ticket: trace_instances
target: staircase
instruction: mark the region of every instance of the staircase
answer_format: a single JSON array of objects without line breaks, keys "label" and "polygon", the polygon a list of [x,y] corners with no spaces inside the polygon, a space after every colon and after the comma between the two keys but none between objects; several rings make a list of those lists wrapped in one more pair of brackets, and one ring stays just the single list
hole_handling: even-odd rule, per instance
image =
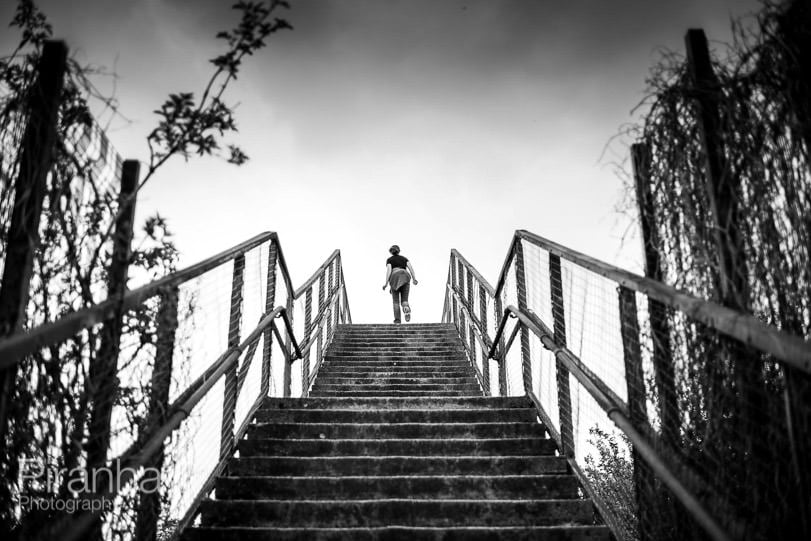
[{"label": "staircase", "polygon": [[227,468],[227,474],[217,479],[215,497],[201,503],[201,525],[184,531],[184,540],[252,540],[399,539],[490,539],[609,540],[609,529],[596,523],[592,503],[578,495],[579,486],[565,459],[556,455],[556,443],[548,438],[530,401],[524,397],[484,398],[453,324],[339,326],[308,398],[267,399]]}]

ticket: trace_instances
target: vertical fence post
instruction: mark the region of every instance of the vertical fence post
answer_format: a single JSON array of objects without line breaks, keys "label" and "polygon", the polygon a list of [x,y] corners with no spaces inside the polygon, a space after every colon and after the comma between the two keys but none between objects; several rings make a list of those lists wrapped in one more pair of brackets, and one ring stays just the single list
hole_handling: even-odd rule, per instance
[{"label": "vertical fence post", "polygon": [[[480,323],[485,344],[489,343],[489,334],[487,324],[487,302],[486,291],[483,284],[479,283],[479,301]],[[483,363],[482,374],[484,389],[487,396],[491,396],[490,379],[490,361],[488,357],[488,352],[483,349],[482,354]]]},{"label": "vertical fence post", "polygon": [[[653,361],[654,375],[657,392],[657,402],[663,440],[672,447],[676,447],[679,434],[679,417],[677,399],[675,391],[675,372],[672,359],[670,322],[664,304],[648,296],[648,307],[653,347]],[[650,177],[650,151],[646,144],[638,143],[631,146],[631,154],[644,250],[646,276],[660,282],[664,279],[663,271],[659,251],[661,244],[657,224],[655,206]]]},{"label": "vertical fence post", "polygon": [[[498,352],[501,352],[501,357],[497,360],[499,364],[498,369],[498,380],[499,396],[507,396],[508,390],[507,391],[506,353],[504,350],[507,345],[502,332],[502,336],[499,340]],[[499,295],[494,298],[494,308],[496,321],[496,325],[500,325],[503,318],[503,312],[502,301]]]},{"label": "vertical fence post", "polygon": [[[328,299],[332,299],[335,289],[335,275],[334,268],[337,266],[338,260],[337,256],[332,262],[329,267],[328,290]],[[327,321],[327,331],[326,335],[328,340],[330,339],[333,333],[332,312],[330,312],[330,316]],[[335,304],[331,301],[330,305],[331,307]]]},{"label": "vertical fence post", "polygon": [[740,210],[738,204],[740,197],[740,180],[728,171],[721,138],[719,106],[720,94],[719,83],[713,71],[706,36],[701,29],[689,29],[685,38],[689,71],[693,82],[699,113],[699,128],[705,153],[707,195],[714,223],[712,228],[719,253],[718,269],[719,273],[718,289],[722,303],[726,306],[748,313],[748,286],[744,247],[740,229]]},{"label": "vertical fence post", "polygon": [[341,266],[341,257],[339,253],[335,263],[335,286],[336,290],[335,311],[333,315],[334,319],[334,328],[337,332],[337,328],[340,322],[342,302],[342,293],[343,289],[342,285]]},{"label": "vertical fence post", "polygon": [[[742,200],[740,177],[731,173],[724,153],[719,105],[723,97],[718,80],[714,73],[706,37],[701,29],[689,29],[686,35],[687,63],[699,112],[698,124],[706,161],[706,193],[710,208],[710,225],[718,252],[718,273],[716,287],[721,304],[739,312],[749,313],[750,296],[740,208],[738,202]],[[738,387],[739,414],[736,418],[744,446],[751,451],[750,460],[723,465],[731,477],[746,476],[754,482],[771,482],[770,452],[762,443],[763,428],[768,425],[768,400],[762,374],[762,364],[757,353],[736,341],[721,337],[720,341],[724,354],[730,362],[734,359],[731,371]]]},{"label": "vertical fence post", "polygon": [[[172,380],[174,345],[178,322],[178,303],[179,289],[175,287],[160,294],[160,306],[157,318],[157,326],[155,359],[151,379],[151,388],[147,415],[144,429],[138,433],[144,439],[165,422],[169,408],[169,396]],[[148,486],[146,490],[141,491],[138,507],[135,536],[136,541],[154,541],[157,537],[157,529],[161,508],[160,486]],[[145,464],[145,468],[153,468],[161,473],[164,459],[164,448],[162,444],[150,460]]]},{"label": "vertical fence post", "polygon": [[323,335],[322,317],[326,317],[325,312],[326,308],[325,303],[325,282],[326,276],[323,270],[318,280],[319,286],[318,303],[319,307],[318,314],[318,318],[319,323],[317,331],[317,340],[316,371],[320,368],[322,357]]},{"label": "vertical fence post", "polygon": [[456,258],[452,255],[450,260],[451,280],[451,297],[452,309],[453,323],[459,330],[458,311],[458,306],[456,296],[452,293],[457,291],[458,278],[457,277],[457,271]]},{"label": "vertical fence post", "polygon": [[[561,452],[567,456],[574,456],[575,450],[574,443],[569,371],[563,363],[556,357],[556,373],[560,428],[562,447]],[[551,306],[553,322],[554,341],[560,347],[566,347],[567,345],[562,276],[560,257],[555,254],[549,253],[549,259]]]},{"label": "vertical fence post", "polygon": [[[112,316],[105,321],[101,332],[99,349],[95,359],[90,360],[89,373],[89,389],[92,408],[91,417],[88,429],[87,454],[87,469],[89,475],[95,475],[94,470],[105,466],[110,439],[111,422],[114,403],[119,385],[118,376],[118,358],[120,350],[121,330],[124,315],[120,307]],[[135,160],[128,160],[123,163],[120,191],[118,198],[118,212],[115,225],[112,256],[108,273],[107,288],[108,298],[122,300],[127,288],[128,271],[130,263],[137,190],[139,181],[140,163]]]},{"label": "vertical fence post", "polygon": [[475,307],[473,301],[473,276],[470,269],[466,267],[466,297],[467,303],[470,313],[470,320],[466,339],[469,343],[471,355],[471,361],[475,366],[476,362],[476,351],[477,349],[475,337],[475,327],[474,322],[476,321],[475,312]]},{"label": "vertical fence post", "polygon": [[[234,442],[234,434],[237,382],[238,363],[234,363],[225,374],[225,383],[224,387],[220,458],[223,459],[231,455]],[[238,347],[240,340],[240,326],[242,317],[245,258],[244,254],[237,256],[234,260],[231,296],[231,304],[228,335],[228,348]]]},{"label": "vertical fence post", "polygon": [[[7,235],[5,261],[0,289],[0,337],[5,337],[20,331],[24,324],[34,256],[39,244],[39,227],[44,197],[47,190],[47,175],[51,167],[57,134],[57,121],[60,95],[63,87],[67,63],[67,47],[63,41],[47,41],[37,66],[37,79],[31,91],[28,103],[29,113],[20,151],[20,168],[14,187],[15,198]],[[9,427],[8,411],[16,374],[16,366],[0,371],[0,448],[5,448],[6,434]],[[6,464],[2,464],[2,471],[6,471]],[[11,508],[3,504],[2,510]]]},{"label": "vertical fence post", "polygon": [[465,274],[465,268],[461,260],[457,258],[457,293],[459,300],[459,309],[458,313],[459,317],[459,326],[458,331],[461,339],[467,346],[468,342],[468,327],[469,323],[465,315],[464,305],[465,293],[465,285],[466,281]]},{"label": "vertical fence post", "polygon": [[[275,303],[276,291],[276,279],[277,277],[276,268],[278,256],[278,251],[275,238],[269,242],[268,253],[267,274],[266,283],[266,290],[265,313],[268,314],[273,311]],[[261,382],[260,389],[262,396],[267,396],[269,392],[272,375],[272,357],[273,331],[271,325],[264,331],[263,344],[262,363]]]},{"label": "vertical fence post", "polygon": [[[305,312],[304,335],[305,344],[309,341],[312,329],[312,303],[313,299],[312,290],[312,286],[308,286],[305,296]],[[307,396],[308,386],[309,388],[310,365],[310,355],[309,348],[302,361],[302,397]]]},{"label": "vertical fence post", "polygon": [[[527,287],[523,247],[521,238],[516,237],[514,243],[514,257],[516,268],[516,282],[518,307],[522,312],[526,312],[528,308],[527,295]],[[531,370],[530,330],[525,325],[521,324],[521,337],[522,371],[524,388],[527,392],[532,391]]]},{"label": "vertical fence post", "polygon": [[[621,285],[618,289],[618,297],[628,405],[631,421],[637,429],[644,432],[647,423],[646,398],[640,341],[640,335],[635,292]],[[652,485],[651,473],[648,467],[637,451],[632,449],[633,470],[637,509],[638,530],[641,539],[649,539],[646,526],[655,519],[650,512],[654,503],[651,499],[650,489]]]},{"label": "vertical fence post", "polygon": [[[287,357],[284,364],[283,373],[282,396],[286,398],[291,396],[292,378],[291,374],[292,368],[292,361],[288,362]],[[286,305],[286,312],[292,328],[294,315],[293,311],[294,307],[294,300],[292,292],[288,292],[288,295]],[[286,346],[290,359],[293,356],[292,337],[288,336]]]}]

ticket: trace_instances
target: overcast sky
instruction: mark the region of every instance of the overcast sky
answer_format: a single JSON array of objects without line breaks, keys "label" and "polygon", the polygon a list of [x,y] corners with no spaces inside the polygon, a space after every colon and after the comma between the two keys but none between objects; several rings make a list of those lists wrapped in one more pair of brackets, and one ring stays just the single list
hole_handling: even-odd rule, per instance
[{"label": "overcast sky", "polygon": [[[227,100],[236,104],[240,133],[233,138],[252,159],[240,169],[211,159],[172,162],[144,191],[138,204],[141,217],[159,210],[169,221],[186,265],[268,229],[279,233],[296,286],[335,248],[341,248],[354,321],[391,321],[390,297],[381,291],[388,246],[397,242],[413,263],[421,285],[412,288],[413,321],[439,321],[450,248],[457,248],[494,283],[514,230],[526,229],[608,261],[639,271],[639,244],[620,245],[629,220],[615,211],[623,198],[622,184],[611,165],[627,152],[620,144],[603,154],[610,139],[632,118],[631,111],[644,96],[645,78],[662,48],[681,51],[685,30],[702,26],[711,40],[729,41],[729,19],[757,9],[754,0],[673,0],[475,1],[292,0],[293,8],[285,15],[296,30],[274,35],[268,47],[247,61]],[[214,34],[231,26],[237,16],[223,0],[39,0],[40,6],[80,62],[107,66],[119,74],[115,90],[128,123],[117,121],[109,136],[124,158],[147,158],[145,138],[157,119],[152,113],[170,92],[201,90],[213,68],[207,61],[220,50]],[[10,21],[15,1],[1,0],[0,15]],[[10,52],[13,38],[4,31],[0,45]],[[113,91],[109,79],[96,81],[103,91]]]}]

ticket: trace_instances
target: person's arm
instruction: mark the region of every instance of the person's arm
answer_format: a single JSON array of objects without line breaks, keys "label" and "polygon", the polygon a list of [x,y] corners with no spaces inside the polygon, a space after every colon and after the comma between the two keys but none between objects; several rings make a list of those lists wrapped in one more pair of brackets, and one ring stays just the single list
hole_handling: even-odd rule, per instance
[{"label": "person's arm", "polygon": [[416,285],[418,284],[413,268],[410,261],[408,262],[407,263],[407,267],[410,274],[413,280],[413,284]]},{"label": "person's arm", "polygon": [[390,276],[392,271],[391,263],[387,263],[387,267],[386,274],[385,282],[382,288],[384,291],[388,285]]}]

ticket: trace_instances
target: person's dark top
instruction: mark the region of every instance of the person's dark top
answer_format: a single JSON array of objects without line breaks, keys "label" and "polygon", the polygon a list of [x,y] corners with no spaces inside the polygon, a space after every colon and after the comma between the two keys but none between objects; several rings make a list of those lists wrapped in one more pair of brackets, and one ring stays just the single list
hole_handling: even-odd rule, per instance
[{"label": "person's dark top", "polygon": [[407,264],[409,260],[405,257],[400,255],[394,255],[389,257],[386,262],[392,266],[392,269],[399,268],[403,269],[407,269]]}]

